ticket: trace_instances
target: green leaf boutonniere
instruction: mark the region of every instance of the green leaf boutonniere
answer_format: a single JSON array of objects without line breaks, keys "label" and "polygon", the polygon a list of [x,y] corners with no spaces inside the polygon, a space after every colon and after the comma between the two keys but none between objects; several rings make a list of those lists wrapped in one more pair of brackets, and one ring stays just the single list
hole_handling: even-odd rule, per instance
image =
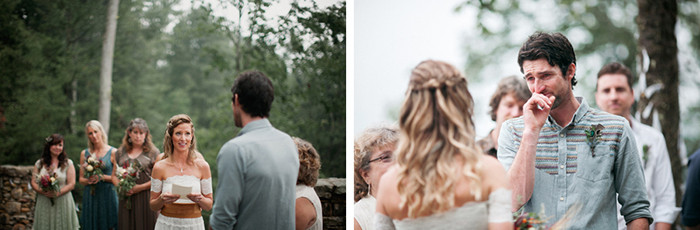
[{"label": "green leaf boutonniere", "polygon": [[595,146],[596,146],[598,142],[598,138],[602,137],[602,131],[605,127],[600,124],[596,124],[598,125],[591,125],[591,128],[588,130],[584,130],[586,134],[587,142],[590,147],[591,151],[593,157],[595,157]]}]

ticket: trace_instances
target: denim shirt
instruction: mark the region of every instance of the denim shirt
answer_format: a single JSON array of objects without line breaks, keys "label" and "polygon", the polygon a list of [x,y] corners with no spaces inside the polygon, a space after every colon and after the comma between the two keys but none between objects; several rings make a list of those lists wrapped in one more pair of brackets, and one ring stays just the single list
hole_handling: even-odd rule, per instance
[{"label": "denim shirt", "polygon": [[[618,201],[622,204],[621,213],[627,222],[640,218],[648,218],[652,222],[647,197],[643,171],[632,132],[627,120],[621,117],[590,108],[584,99],[576,97],[580,104],[570,124],[565,127],[559,126],[550,115],[539,133],[535,160],[534,187],[531,199],[523,205],[524,212],[545,213],[543,219],[548,221],[547,225],[551,225],[565,216],[569,210],[575,211],[576,207],[580,207],[566,223],[566,229],[617,229],[616,194],[619,194]],[[508,171],[518,151],[524,128],[524,120],[520,117],[505,122],[502,127],[498,142],[498,159]],[[602,125],[600,136],[588,137],[586,131],[591,131],[592,126]]]}]

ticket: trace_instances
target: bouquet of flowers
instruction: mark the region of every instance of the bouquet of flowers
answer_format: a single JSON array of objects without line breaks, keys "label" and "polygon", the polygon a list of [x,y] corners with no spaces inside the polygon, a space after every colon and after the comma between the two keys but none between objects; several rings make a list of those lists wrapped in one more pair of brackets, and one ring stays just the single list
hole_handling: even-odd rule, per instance
[{"label": "bouquet of flowers", "polygon": [[514,229],[519,230],[544,230],[548,229],[545,224],[547,220],[542,220],[541,216],[536,213],[532,213],[524,212],[519,215],[514,215]]},{"label": "bouquet of flowers", "polygon": [[546,225],[547,221],[552,217],[546,217],[545,211],[544,204],[541,205],[541,209],[540,213],[517,212],[513,213],[514,223],[514,230],[553,230],[568,229],[567,225],[580,210],[582,206],[579,202],[570,207],[567,211],[562,218],[557,221],[550,226]]},{"label": "bouquet of flowers", "polygon": [[[46,174],[41,175],[37,178],[37,182],[41,188],[43,192],[56,192],[60,191],[59,181],[57,180],[57,176],[55,172],[51,172]],[[52,206],[54,205],[54,200],[55,199],[51,198],[50,199]]]},{"label": "bouquet of flowers", "polygon": [[[87,179],[88,178],[92,176],[99,176],[103,175],[102,169],[104,168],[104,164],[102,160],[96,158],[95,155],[90,155],[86,160],[84,166],[84,175]],[[91,194],[94,195],[95,193],[95,189],[96,189],[95,185],[91,185]]]},{"label": "bouquet of flowers", "polygon": [[128,161],[124,163],[123,167],[117,167],[116,171],[116,175],[119,179],[118,185],[116,189],[119,196],[121,200],[126,200],[126,208],[129,209],[131,208],[131,199],[128,199],[130,195],[126,194],[136,185],[136,180],[138,176],[140,168],[140,162],[136,161],[130,164]]}]

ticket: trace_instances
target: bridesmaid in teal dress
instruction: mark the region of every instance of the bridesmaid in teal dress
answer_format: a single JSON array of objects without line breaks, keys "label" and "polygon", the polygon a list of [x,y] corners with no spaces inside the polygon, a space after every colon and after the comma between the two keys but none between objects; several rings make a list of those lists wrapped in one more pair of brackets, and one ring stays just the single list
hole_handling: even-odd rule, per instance
[{"label": "bridesmaid in teal dress", "polygon": [[[79,229],[79,221],[76,213],[75,204],[71,192],[75,185],[75,171],[72,160],[68,159],[63,147],[63,136],[59,134],[53,134],[46,139],[41,158],[36,162],[32,172],[31,186],[38,194],[36,199],[33,229],[38,230],[64,229],[69,230]],[[43,175],[47,175],[54,172],[59,185],[59,191],[44,191],[37,182],[38,178]]]},{"label": "bridesmaid in teal dress", "polygon": [[[112,180],[112,168],[111,155],[116,149],[107,144],[107,136],[101,123],[95,120],[91,120],[86,125],[85,129],[88,139],[88,148],[82,151],[80,155],[80,165],[79,182],[85,186],[82,202],[81,218],[82,229],[90,230],[93,229],[101,230],[108,229],[117,229],[118,214],[117,197]],[[93,155],[104,163],[102,170],[103,175],[97,176],[85,177],[86,164],[87,158]]]}]

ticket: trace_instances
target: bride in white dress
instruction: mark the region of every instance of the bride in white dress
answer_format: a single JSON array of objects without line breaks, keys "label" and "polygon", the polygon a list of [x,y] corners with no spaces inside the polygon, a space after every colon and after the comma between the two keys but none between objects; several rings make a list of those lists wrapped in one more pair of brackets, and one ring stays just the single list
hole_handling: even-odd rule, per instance
[{"label": "bride in white dress", "polygon": [[[201,210],[211,210],[213,203],[213,199],[210,168],[207,162],[202,158],[197,157],[196,150],[196,142],[193,123],[189,116],[181,114],[173,116],[169,121],[166,130],[164,141],[164,154],[163,159],[157,162],[154,166],[152,174],[150,206],[153,211],[160,211],[156,224],[155,229],[180,229],[185,230],[205,228],[203,219],[201,215]],[[173,192],[173,187],[177,187],[177,191]],[[182,196],[176,193],[183,191]]]},{"label": "bride in white dress", "polygon": [[513,229],[511,209],[511,196],[504,168],[495,158],[483,154],[482,150],[475,144],[475,132],[472,120],[473,100],[467,88],[466,80],[458,70],[451,65],[443,62],[430,60],[420,63],[412,72],[408,89],[400,113],[400,135],[398,147],[395,153],[396,164],[385,173],[381,180],[376,198],[377,200],[375,222],[375,229]]}]

